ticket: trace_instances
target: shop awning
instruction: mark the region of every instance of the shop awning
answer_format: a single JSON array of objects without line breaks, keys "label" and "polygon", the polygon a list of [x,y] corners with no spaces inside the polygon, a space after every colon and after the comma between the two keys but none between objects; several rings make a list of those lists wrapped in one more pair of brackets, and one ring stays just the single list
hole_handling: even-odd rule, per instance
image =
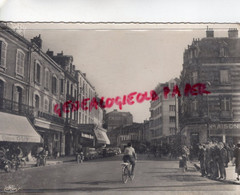
[{"label": "shop awning", "polygon": [[94,133],[95,133],[97,140],[98,143],[103,144],[110,144],[110,141],[106,133],[106,129],[105,131],[100,128],[99,129],[98,127],[94,129]]},{"label": "shop awning", "polygon": [[36,131],[29,121],[26,117],[7,113],[1,112],[0,113],[0,141],[15,142],[22,142],[35,143],[39,143],[43,142],[41,137]]}]

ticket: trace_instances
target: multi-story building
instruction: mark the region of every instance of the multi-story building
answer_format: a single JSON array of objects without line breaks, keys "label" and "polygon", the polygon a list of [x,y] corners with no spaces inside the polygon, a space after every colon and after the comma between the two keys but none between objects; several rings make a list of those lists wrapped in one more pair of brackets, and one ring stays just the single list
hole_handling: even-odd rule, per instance
[{"label": "multi-story building", "polygon": [[89,81],[86,76],[86,73],[81,73],[83,72],[79,71],[78,80],[79,86],[78,84],[78,89],[79,101],[81,102],[85,99],[89,99],[87,105],[88,109],[84,110],[80,108],[78,111],[78,124],[79,122],[78,128],[81,132],[81,136],[79,136],[79,143],[80,143],[84,146],[98,146],[103,145],[110,144],[110,142],[106,134],[107,130],[102,127],[103,123],[103,109],[98,103],[97,108],[93,107],[90,109],[90,105],[94,98],[97,102],[101,102],[100,101],[97,95],[95,88]]},{"label": "multi-story building", "polygon": [[34,107],[34,124],[37,130],[43,138],[45,144],[48,148],[50,155],[57,152],[62,155],[65,155],[65,141],[64,126],[65,122],[64,117],[60,117],[54,113],[54,107],[57,103],[66,101],[65,92],[63,88],[62,83],[64,80],[64,73],[60,65],[55,62],[50,56],[42,51],[42,40],[40,35],[31,39],[32,46],[30,52],[30,61],[29,74],[30,78],[29,95],[29,105]]},{"label": "multi-story building", "polygon": [[240,114],[240,100],[239,96],[240,92],[240,40],[238,37],[238,29],[229,29],[228,33],[228,37],[214,37],[214,33],[213,29],[207,29],[205,38],[199,39],[193,39],[192,44],[185,50],[184,55],[183,69],[181,73],[181,82],[180,87],[182,91],[185,89],[187,83],[193,85],[197,83],[201,83],[205,85],[208,93],[206,93],[199,95],[183,95],[179,98],[180,122],[182,134],[186,136],[186,144],[191,145],[196,148],[196,144],[206,142],[208,138],[226,142],[235,142],[240,139],[240,122],[239,118]]},{"label": "multi-story building", "polygon": [[118,112],[115,108],[114,110],[106,114],[105,113],[104,119],[105,117],[104,126],[105,128],[106,126],[108,136],[110,140],[111,144],[114,144],[116,139],[115,133],[113,132],[117,127],[131,125],[133,124],[133,117],[131,113],[129,112]]},{"label": "multi-story building", "polygon": [[133,117],[131,113],[129,112],[118,112],[117,109],[114,109],[114,110],[110,112],[105,115],[105,124],[108,131],[110,131],[116,128],[117,127],[124,125],[131,125],[133,122]]},{"label": "multi-story building", "polygon": [[[81,108],[73,113],[71,104],[64,108],[65,103],[70,100],[73,102],[80,101],[84,98],[88,97],[92,99],[93,97],[97,98],[95,90],[87,79],[80,71],[76,70],[73,64],[73,56],[69,55],[64,55],[63,52],[54,55],[53,51],[48,50],[45,54],[42,49],[42,40],[40,35],[34,38],[29,41],[15,31],[8,27],[6,24],[0,23],[0,94],[0,112],[3,122],[7,121],[5,113],[11,113],[24,116],[28,118],[30,123],[34,125],[31,129],[26,118],[19,118],[14,126],[16,135],[14,135],[14,127],[11,131],[13,135],[6,135],[6,130],[0,128],[0,141],[17,142],[24,140],[27,142],[38,142],[43,141],[44,145],[48,147],[50,155],[54,154],[66,155],[73,154],[75,149],[78,144],[82,144],[82,139],[83,135],[90,137],[92,144],[87,146],[95,146],[98,144],[110,144],[106,134],[106,130],[102,128],[103,112],[103,108],[94,109],[90,112],[88,111],[82,112]],[[86,124],[94,124],[94,128],[89,131],[85,132],[85,128],[81,128],[81,123]],[[24,131],[20,128],[24,125],[29,128]],[[79,83],[80,77],[84,78],[83,83]],[[59,112],[55,112],[56,107]],[[16,118],[15,114],[12,118]]]},{"label": "multi-story building", "polygon": [[142,123],[134,123],[130,125],[121,126],[116,128],[112,131],[110,133],[114,135],[113,143],[111,141],[111,145],[114,146],[120,147],[122,150],[130,141],[136,150],[138,153],[142,143],[143,144],[145,143],[145,139],[144,141],[143,138],[144,124]]},{"label": "multi-story building", "polygon": [[178,130],[178,104],[177,97],[172,95],[171,93],[168,93],[166,97],[164,95],[164,87],[168,87],[169,90],[172,91],[174,87],[178,85],[179,80],[176,78],[164,83],[159,83],[155,89],[155,91],[158,95],[158,99],[150,102],[150,111],[151,113],[149,121],[150,121],[149,130],[150,128],[150,135],[149,139],[153,145],[160,145],[165,142],[169,142],[171,138],[171,136],[176,135],[176,134]]},{"label": "multi-story building", "polygon": [[20,144],[28,153],[30,147],[23,144],[39,143],[42,139],[40,135],[36,132],[34,127],[32,124],[34,120],[34,108],[32,102],[32,97],[30,92],[31,88],[30,84],[31,80],[31,66],[32,68],[31,59],[31,53],[33,50],[32,43],[28,41],[3,23],[0,23],[0,118],[1,122],[0,133],[0,145],[5,144],[6,142],[14,144]]},{"label": "multi-story building", "polygon": [[[69,55],[64,55],[63,52],[59,53],[56,55],[54,55],[53,51],[48,51],[46,52],[48,56],[60,66],[62,70],[62,77],[65,79],[58,79],[56,82],[56,88],[58,93],[62,95],[64,100],[67,101],[71,100],[73,102],[77,101],[78,77],[78,71],[75,70],[75,65],[73,65],[73,56]],[[78,112],[74,111],[73,113],[71,109],[71,106],[68,107],[70,111],[66,113],[62,112],[63,118],[66,118],[66,122],[65,124],[64,131],[65,137],[63,141],[65,142],[65,154],[68,155],[73,154],[76,146],[75,144],[76,142],[76,136],[78,133],[77,129],[78,117]],[[53,79],[52,88],[55,83],[54,78],[53,77]],[[65,103],[60,99],[59,98],[60,102]]]}]

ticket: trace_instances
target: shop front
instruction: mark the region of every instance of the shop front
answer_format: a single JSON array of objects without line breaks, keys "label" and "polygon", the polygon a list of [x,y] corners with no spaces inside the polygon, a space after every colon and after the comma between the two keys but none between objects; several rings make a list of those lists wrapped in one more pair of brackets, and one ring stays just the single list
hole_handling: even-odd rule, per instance
[{"label": "shop front", "polygon": [[107,133],[107,130],[103,128],[96,126],[95,125],[94,131],[96,139],[96,146],[98,147],[103,146],[110,145],[110,141],[106,133]]},{"label": "shop front", "polygon": [[80,137],[78,144],[82,145],[84,147],[98,147],[105,146],[110,144],[110,141],[106,133],[107,133],[107,130],[94,124],[79,124],[78,127],[78,131],[79,131],[81,136]]},{"label": "shop front", "polygon": [[49,153],[49,156],[54,156],[65,155],[65,136],[63,133],[63,126],[61,126],[57,124],[37,118],[36,118],[34,122],[34,124],[37,130],[41,136],[42,136],[43,140],[44,147],[46,147]]},{"label": "shop front", "polygon": [[1,112],[0,113],[0,124],[1,122],[0,129],[0,146],[8,148],[12,146],[20,146],[22,149],[24,154],[26,155],[30,153],[33,147],[43,142],[42,138],[39,133],[35,130],[34,126],[31,123],[26,117],[7,113]]},{"label": "shop front", "polygon": [[236,144],[239,140],[240,142],[240,123],[238,122],[221,122],[219,123],[210,124],[209,126],[210,138],[216,140],[216,141],[220,141],[226,143]]}]

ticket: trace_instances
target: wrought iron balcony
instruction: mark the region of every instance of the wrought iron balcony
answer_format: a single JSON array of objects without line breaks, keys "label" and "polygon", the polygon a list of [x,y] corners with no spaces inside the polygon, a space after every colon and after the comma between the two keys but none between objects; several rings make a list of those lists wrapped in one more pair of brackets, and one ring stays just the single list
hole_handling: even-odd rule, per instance
[{"label": "wrought iron balcony", "polygon": [[65,121],[65,119],[61,117],[57,116],[47,113],[39,111],[37,111],[37,115],[36,117],[47,119],[48,121],[53,122],[64,125]]},{"label": "wrought iron balcony", "polygon": [[34,114],[33,116],[33,107],[17,102],[14,102],[14,101],[3,98],[0,98],[0,111],[4,112],[13,113],[11,114],[16,114],[29,117],[29,118],[33,118]]}]

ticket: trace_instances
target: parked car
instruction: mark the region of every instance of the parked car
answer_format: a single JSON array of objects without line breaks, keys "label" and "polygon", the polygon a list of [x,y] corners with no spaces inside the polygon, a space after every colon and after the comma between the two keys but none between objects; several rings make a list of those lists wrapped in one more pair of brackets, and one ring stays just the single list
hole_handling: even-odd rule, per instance
[{"label": "parked car", "polygon": [[84,150],[83,151],[85,160],[89,160],[94,159],[98,157],[98,153],[95,148],[86,147],[82,149]]}]

